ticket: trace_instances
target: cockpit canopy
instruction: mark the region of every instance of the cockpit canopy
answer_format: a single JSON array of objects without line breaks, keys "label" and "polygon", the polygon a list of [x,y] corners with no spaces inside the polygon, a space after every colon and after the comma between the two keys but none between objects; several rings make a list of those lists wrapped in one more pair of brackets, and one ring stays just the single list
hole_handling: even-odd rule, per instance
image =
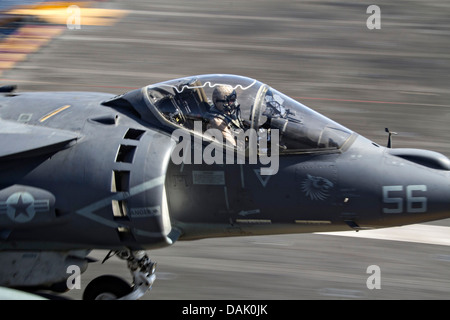
[{"label": "cockpit canopy", "polygon": [[232,86],[237,96],[236,108],[237,106],[236,117],[240,118],[244,130],[279,130],[280,151],[296,151],[309,150],[340,149],[353,133],[348,129],[312,110],[300,103],[272,88],[256,80],[244,77],[232,75],[204,75],[173,80],[146,87],[147,98],[163,117],[165,121],[175,126],[193,130],[195,121],[206,123],[211,119],[211,111],[215,109],[212,102],[212,96],[215,88],[219,86]]},{"label": "cockpit canopy", "polygon": [[[254,79],[233,75],[221,75],[214,74],[196,76],[172,80],[148,86],[139,90],[132,91],[104,102],[103,105],[119,108],[124,108],[150,124],[162,125],[170,130],[183,129],[198,135],[198,127],[202,129],[201,133],[206,137],[207,129],[212,120],[221,117],[228,129],[239,130],[246,132],[253,130],[270,140],[272,136],[276,134],[280,153],[333,151],[341,149],[354,133],[348,129],[316,112],[278,91]],[[216,89],[225,85],[231,93],[232,101],[224,101],[227,97],[221,98],[225,105],[232,106],[232,112],[223,112],[213,104],[213,94]],[[271,146],[277,145],[271,141]]]}]

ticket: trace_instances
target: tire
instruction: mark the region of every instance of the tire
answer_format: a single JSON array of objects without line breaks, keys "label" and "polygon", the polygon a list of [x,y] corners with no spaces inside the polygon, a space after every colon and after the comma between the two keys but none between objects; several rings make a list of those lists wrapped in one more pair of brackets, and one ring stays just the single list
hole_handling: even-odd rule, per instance
[{"label": "tire", "polygon": [[132,292],[132,287],[124,280],[119,277],[108,275],[98,277],[90,282],[87,286],[83,294],[83,300],[114,300],[122,297]]}]

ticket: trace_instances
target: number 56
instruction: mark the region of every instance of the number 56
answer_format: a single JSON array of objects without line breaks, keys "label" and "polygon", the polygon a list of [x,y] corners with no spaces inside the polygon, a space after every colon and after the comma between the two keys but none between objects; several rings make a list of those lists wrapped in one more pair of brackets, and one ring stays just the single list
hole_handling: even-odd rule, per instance
[{"label": "number 56", "polygon": [[427,211],[427,198],[422,196],[416,196],[412,193],[417,192],[427,192],[427,185],[407,185],[406,188],[406,195],[403,192],[403,186],[382,186],[383,198],[383,203],[393,205],[389,207],[383,207],[383,213],[404,213],[404,197],[406,196],[406,213],[422,213]]}]

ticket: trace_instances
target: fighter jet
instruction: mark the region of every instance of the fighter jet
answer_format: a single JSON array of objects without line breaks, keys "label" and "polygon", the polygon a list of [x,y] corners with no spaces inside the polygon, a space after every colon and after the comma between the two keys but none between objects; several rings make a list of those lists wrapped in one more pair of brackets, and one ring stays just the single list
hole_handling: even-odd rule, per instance
[{"label": "fighter jet", "polygon": [[155,263],[148,257],[148,251],[173,245],[177,241],[207,238],[356,230],[391,227],[441,219],[450,217],[450,160],[442,154],[426,150],[398,148],[384,147],[333,121],[271,87],[254,79],[233,75],[200,75],[153,84],[117,96],[106,93],[80,92],[16,92],[13,87],[2,87],[0,99],[0,285],[12,288],[64,290],[70,287],[71,270],[85,271],[91,259],[88,254],[95,249],[105,250],[105,260],[114,255],[125,261],[133,277],[133,284],[107,274],[94,279],[84,290],[84,299],[138,299],[150,289],[155,279]]}]

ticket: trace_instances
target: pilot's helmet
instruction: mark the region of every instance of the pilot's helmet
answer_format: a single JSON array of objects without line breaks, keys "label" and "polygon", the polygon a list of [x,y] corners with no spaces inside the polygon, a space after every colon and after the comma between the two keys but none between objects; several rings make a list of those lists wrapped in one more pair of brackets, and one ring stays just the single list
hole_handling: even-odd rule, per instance
[{"label": "pilot's helmet", "polygon": [[231,86],[227,85],[220,85],[215,88],[213,92],[212,98],[214,105],[219,111],[226,112],[232,112],[235,107],[236,100],[237,98],[236,91]]}]

